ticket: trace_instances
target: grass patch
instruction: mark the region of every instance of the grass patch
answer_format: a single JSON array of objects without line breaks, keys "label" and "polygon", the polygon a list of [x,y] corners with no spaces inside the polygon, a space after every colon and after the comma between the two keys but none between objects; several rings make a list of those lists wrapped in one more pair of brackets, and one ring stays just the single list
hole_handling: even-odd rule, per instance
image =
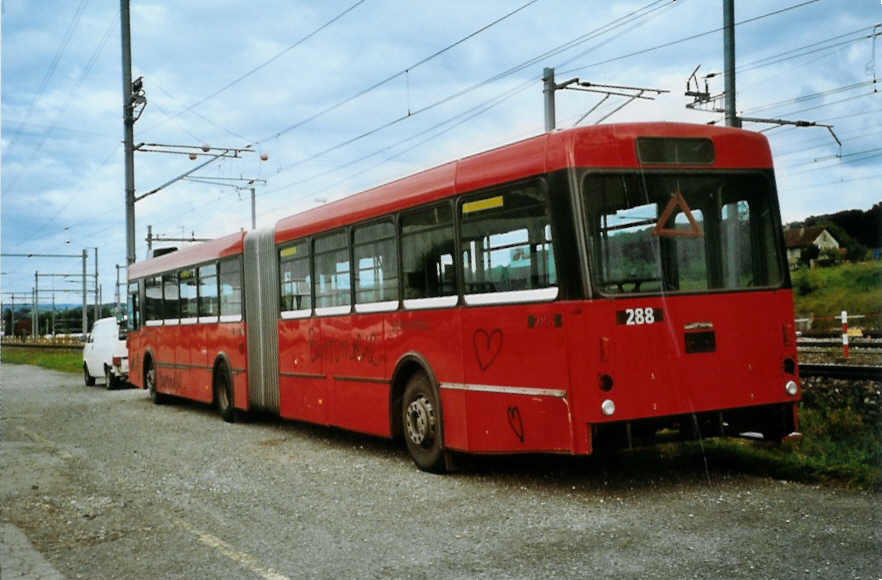
[{"label": "grass patch", "polygon": [[[827,326],[835,330],[840,322],[835,319],[843,309],[852,314],[872,315],[858,324],[866,329],[880,329],[880,307],[879,290],[882,286],[882,261],[846,263],[830,267],[810,269],[802,268],[792,273],[792,283],[794,290],[794,308],[797,318],[812,315],[816,317],[830,317]],[[820,330],[822,321],[816,321],[815,328]]]},{"label": "grass patch", "polygon": [[37,348],[17,347],[2,347],[0,351],[0,361],[4,364],[29,364],[63,372],[76,373],[81,373],[83,363],[82,352],[77,350]]}]

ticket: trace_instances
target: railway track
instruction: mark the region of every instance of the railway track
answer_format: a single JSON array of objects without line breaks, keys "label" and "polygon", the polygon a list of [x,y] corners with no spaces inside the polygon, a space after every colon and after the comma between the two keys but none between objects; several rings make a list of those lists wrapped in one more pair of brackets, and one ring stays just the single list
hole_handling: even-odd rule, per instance
[{"label": "railway track", "polygon": [[882,380],[882,366],[876,365],[853,365],[831,364],[804,363],[799,365],[799,372],[801,377],[822,377],[857,380]]}]

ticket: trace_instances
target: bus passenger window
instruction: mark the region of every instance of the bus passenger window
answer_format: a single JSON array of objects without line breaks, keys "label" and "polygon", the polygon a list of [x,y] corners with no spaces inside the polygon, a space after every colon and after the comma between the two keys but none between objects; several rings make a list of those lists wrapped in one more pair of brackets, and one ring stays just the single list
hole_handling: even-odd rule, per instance
[{"label": "bus passenger window", "polygon": [[454,262],[454,232],[451,208],[447,203],[422,211],[401,215],[401,238],[404,299],[417,299],[457,295]]},{"label": "bus passenger window", "polygon": [[[463,201],[460,212],[464,279],[464,291],[466,295],[475,294],[528,291],[519,295],[508,295],[509,299],[553,299],[557,294],[557,277],[555,268],[550,223],[543,192],[535,185],[487,195],[467,198]],[[546,293],[535,291],[554,288]]]},{"label": "bus passenger window", "polygon": [[179,292],[181,304],[181,318],[195,319],[198,315],[196,270],[192,268],[183,270],[179,274]]},{"label": "bus passenger window", "polygon": [[178,279],[177,273],[168,273],[163,276],[163,301],[164,305],[162,318],[165,320],[176,320],[180,317],[179,308]]},{"label": "bus passenger window", "polygon": [[315,302],[316,309],[325,309],[332,308],[335,310],[322,312],[326,314],[348,312],[350,303],[350,258],[348,244],[348,235],[346,230],[318,238],[314,240],[315,265],[315,277],[314,284]]},{"label": "bus passenger window", "polygon": [[139,287],[138,282],[133,282],[128,285],[127,319],[127,326],[128,330],[133,331],[140,329],[140,315]]},{"label": "bus passenger window", "polygon": [[226,317],[225,320],[241,320],[242,310],[242,304],[241,271],[240,262],[238,258],[220,261],[220,314],[222,318]]},{"label": "bus passenger window", "polygon": [[161,321],[163,317],[162,284],[162,280],[161,276],[156,276],[145,280],[145,317],[146,321]]},{"label": "bus passenger window", "polygon": [[355,288],[356,304],[373,303],[388,303],[389,310],[397,307],[398,294],[397,255],[395,230],[392,221],[383,222],[356,228],[354,232]]},{"label": "bus passenger window", "polygon": [[213,264],[198,267],[198,316],[201,318],[214,318],[216,323],[218,314],[218,297],[217,274],[217,266]]},{"label": "bus passenger window", "polygon": [[311,309],[311,286],[309,244],[305,240],[279,249],[280,293],[280,303],[282,312],[300,311],[308,314]]}]

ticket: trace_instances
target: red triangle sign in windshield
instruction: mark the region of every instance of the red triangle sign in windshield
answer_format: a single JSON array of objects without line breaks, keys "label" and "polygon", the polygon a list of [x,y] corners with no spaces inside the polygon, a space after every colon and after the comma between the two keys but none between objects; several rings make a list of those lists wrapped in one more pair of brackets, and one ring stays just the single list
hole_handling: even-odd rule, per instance
[{"label": "red triangle sign in windshield", "polygon": [[[701,226],[694,218],[690,209],[679,191],[675,191],[671,196],[671,198],[655,225],[652,231],[652,236],[673,237],[701,237],[703,233]],[[665,226],[673,213],[678,207],[686,217],[690,225],[689,229],[677,229],[676,226],[670,227]]]}]

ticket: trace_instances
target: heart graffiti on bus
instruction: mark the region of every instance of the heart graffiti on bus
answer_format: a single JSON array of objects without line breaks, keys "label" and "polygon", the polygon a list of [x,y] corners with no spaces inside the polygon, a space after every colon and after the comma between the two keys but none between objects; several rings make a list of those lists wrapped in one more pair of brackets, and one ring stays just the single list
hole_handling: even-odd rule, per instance
[{"label": "heart graffiti on bus", "polygon": [[501,329],[497,328],[489,332],[479,328],[473,333],[473,345],[477,361],[481,370],[485,371],[493,364],[500,352],[503,344],[503,333]]},{"label": "heart graffiti on bus", "polygon": [[523,443],[525,439],[523,422],[518,406],[511,406],[507,408],[507,416],[509,425],[514,433],[521,443]]}]

